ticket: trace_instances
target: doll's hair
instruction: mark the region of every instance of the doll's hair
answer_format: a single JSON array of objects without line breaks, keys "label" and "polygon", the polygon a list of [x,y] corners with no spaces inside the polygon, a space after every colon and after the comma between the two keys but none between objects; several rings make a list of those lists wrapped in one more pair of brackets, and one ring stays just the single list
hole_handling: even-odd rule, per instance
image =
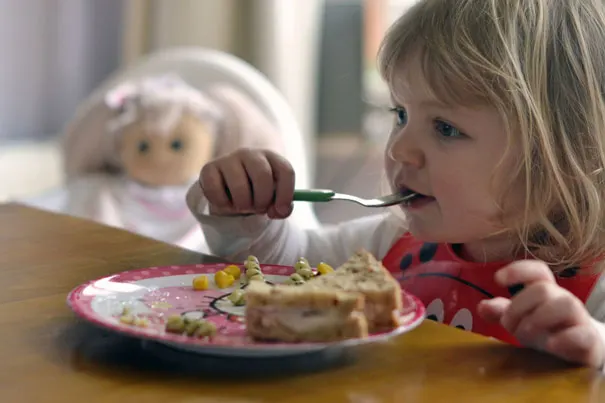
[{"label": "doll's hair", "polygon": [[[515,183],[524,182],[526,197],[520,219],[509,225],[519,236],[521,248],[529,255],[543,260],[556,269],[601,261],[605,244],[605,51],[605,5],[602,0],[419,0],[389,30],[380,48],[379,63],[382,76],[392,88],[409,57],[419,56],[424,75],[434,96],[445,103],[467,106],[490,105],[497,109],[506,127],[510,145],[515,143],[521,146],[522,154],[512,158],[516,165],[513,170],[504,171],[501,163],[494,174],[493,183],[499,201]],[[502,161],[509,158],[510,147],[504,153]]]},{"label": "doll's hair", "polygon": [[157,76],[146,77],[137,81],[128,81],[120,84],[108,92],[105,98],[105,102],[114,113],[114,117],[108,121],[107,128],[110,133],[117,135],[125,127],[135,122],[141,122],[149,129],[149,133],[161,135],[170,133],[171,129],[179,122],[184,113],[188,113],[204,121],[214,133],[217,123],[221,116],[220,110],[213,101],[208,98],[198,89],[191,86],[177,76],[169,74]]}]

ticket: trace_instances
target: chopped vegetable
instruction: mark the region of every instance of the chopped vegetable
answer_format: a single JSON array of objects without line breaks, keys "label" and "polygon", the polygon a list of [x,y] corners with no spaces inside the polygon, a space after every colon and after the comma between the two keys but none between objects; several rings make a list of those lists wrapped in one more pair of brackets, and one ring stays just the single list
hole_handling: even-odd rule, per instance
[{"label": "chopped vegetable", "polygon": [[207,290],[209,287],[209,281],[206,275],[199,275],[194,278],[192,284],[194,290],[199,290],[197,291],[203,290]]},{"label": "chopped vegetable", "polygon": [[221,271],[216,272],[214,276],[214,280],[216,284],[219,288],[227,288],[231,286],[235,281],[235,277],[230,274],[226,272],[221,270]]}]

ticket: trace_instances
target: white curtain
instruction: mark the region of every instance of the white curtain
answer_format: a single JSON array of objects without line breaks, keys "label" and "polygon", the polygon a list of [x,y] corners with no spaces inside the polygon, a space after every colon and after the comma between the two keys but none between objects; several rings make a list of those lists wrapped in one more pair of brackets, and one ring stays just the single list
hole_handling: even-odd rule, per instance
[{"label": "white curtain", "polygon": [[0,133],[0,200],[29,196],[57,187],[62,183],[61,154],[54,139],[65,123],[73,114],[80,101],[110,73],[119,67],[122,42],[122,0],[0,0]]},{"label": "white curtain", "polygon": [[0,53],[2,57],[0,64],[0,140],[14,140],[37,139],[54,135],[70,116],[81,99],[109,73],[119,66],[121,39],[121,21],[122,9],[121,0],[86,1],[80,0],[0,0]]},{"label": "white curtain", "polygon": [[[143,53],[175,46],[194,45],[218,49],[232,53],[250,62],[268,77],[284,95],[291,106],[303,132],[310,157],[309,166],[314,166],[316,91],[319,44],[324,0],[149,0],[129,0],[126,4],[130,28],[125,34],[126,42],[125,63],[132,62]],[[140,22],[146,20],[147,24]]]}]

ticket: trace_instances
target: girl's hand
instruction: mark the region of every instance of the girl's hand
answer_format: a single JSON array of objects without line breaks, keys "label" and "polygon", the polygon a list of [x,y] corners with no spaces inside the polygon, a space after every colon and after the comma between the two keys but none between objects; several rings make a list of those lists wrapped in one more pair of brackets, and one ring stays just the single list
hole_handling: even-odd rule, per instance
[{"label": "girl's hand", "polygon": [[287,218],[291,213],[295,179],[293,168],[287,160],[277,154],[270,151],[247,149],[241,149],[212,161],[207,164],[202,168],[199,181],[202,190],[209,203],[210,213],[220,215],[261,214],[266,214],[271,218]]},{"label": "girl's hand", "polygon": [[581,301],[568,291],[558,286],[552,272],[546,264],[538,261],[521,261],[510,264],[498,271],[495,276],[496,282],[505,287],[521,284],[525,287],[510,300],[502,297],[481,301],[477,312],[487,321],[498,322],[519,340],[522,344],[539,349],[573,362],[594,367],[601,367],[604,362],[604,344],[594,323]]}]

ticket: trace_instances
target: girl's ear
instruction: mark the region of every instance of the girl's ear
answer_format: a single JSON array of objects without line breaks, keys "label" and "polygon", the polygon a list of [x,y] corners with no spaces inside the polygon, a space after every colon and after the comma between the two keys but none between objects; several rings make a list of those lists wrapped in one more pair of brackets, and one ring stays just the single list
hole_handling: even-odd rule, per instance
[{"label": "girl's ear", "polygon": [[217,125],[215,149],[215,157],[221,156],[243,147],[268,149],[283,155],[285,150],[282,134],[278,132],[275,126],[267,117],[254,101],[241,91],[227,84],[217,84],[208,90],[208,96],[216,101],[221,110],[221,117]]}]

